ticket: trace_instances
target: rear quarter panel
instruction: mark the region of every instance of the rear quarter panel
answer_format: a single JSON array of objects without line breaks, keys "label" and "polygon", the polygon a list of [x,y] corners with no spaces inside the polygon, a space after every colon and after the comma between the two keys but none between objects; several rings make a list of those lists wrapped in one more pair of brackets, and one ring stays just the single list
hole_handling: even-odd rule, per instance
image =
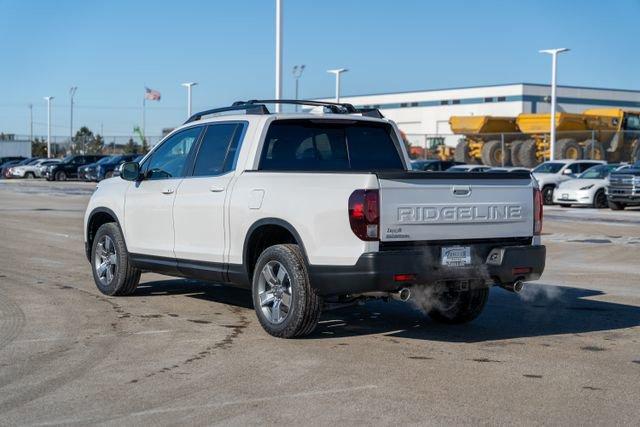
[{"label": "rear quarter panel", "polygon": [[242,264],[245,237],[254,223],[264,218],[275,218],[288,222],[300,236],[310,265],[354,265],[363,252],[378,251],[378,242],[365,242],[356,237],[350,227],[348,215],[348,198],[355,189],[373,189],[378,188],[377,178],[374,174],[278,172],[256,172],[243,172],[235,181],[229,205],[229,263]]}]

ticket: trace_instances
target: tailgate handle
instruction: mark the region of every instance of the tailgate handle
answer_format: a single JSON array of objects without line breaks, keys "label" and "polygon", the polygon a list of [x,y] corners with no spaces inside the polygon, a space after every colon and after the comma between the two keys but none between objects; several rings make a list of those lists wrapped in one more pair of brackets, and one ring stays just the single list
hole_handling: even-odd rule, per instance
[{"label": "tailgate handle", "polygon": [[452,192],[454,196],[459,197],[466,197],[470,195],[471,194],[471,190],[470,186],[452,186]]}]

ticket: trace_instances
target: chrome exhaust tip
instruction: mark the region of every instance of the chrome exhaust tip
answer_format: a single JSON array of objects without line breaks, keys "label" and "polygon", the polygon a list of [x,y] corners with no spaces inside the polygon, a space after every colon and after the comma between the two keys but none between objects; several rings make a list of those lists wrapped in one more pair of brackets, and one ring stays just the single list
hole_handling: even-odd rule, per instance
[{"label": "chrome exhaust tip", "polygon": [[403,288],[398,291],[390,294],[393,299],[396,300],[400,301],[405,302],[409,300],[411,296],[411,292],[409,288]]},{"label": "chrome exhaust tip", "polygon": [[500,284],[500,287],[508,291],[516,293],[521,293],[524,288],[524,282],[521,280],[516,280],[515,282],[511,283]]}]

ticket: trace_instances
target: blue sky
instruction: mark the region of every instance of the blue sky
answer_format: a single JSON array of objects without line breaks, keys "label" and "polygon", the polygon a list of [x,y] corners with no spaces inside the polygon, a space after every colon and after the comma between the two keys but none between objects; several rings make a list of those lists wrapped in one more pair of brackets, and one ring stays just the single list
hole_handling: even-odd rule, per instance
[{"label": "blue sky", "polygon": [[[105,135],[128,134],[141,120],[141,101],[145,85],[162,92],[162,101],[147,104],[147,135],[159,134],[161,128],[179,125],[186,114],[186,93],[180,82],[197,81],[193,97],[194,110],[229,104],[238,99],[273,97],[274,88],[274,0],[195,1],[56,1],[0,0],[0,131],[28,134],[29,125],[28,103],[33,104],[35,134],[46,133],[46,110],[43,96],[54,95],[53,134],[69,134],[69,86],[78,86],[74,123],[99,131],[102,125]],[[308,66],[301,80],[301,97],[332,96],[334,81],[325,69],[347,66],[350,70],[343,78],[343,95],[519,82],[548,83],[550,71],[549,56],[536,53],[540,48],[569,47],[573,51],[560,57],[559,84],[640,89],[640,0],[602,1],[534,1],[284,0],[284,95],[293,98],[292,65],[301,64]]]}]

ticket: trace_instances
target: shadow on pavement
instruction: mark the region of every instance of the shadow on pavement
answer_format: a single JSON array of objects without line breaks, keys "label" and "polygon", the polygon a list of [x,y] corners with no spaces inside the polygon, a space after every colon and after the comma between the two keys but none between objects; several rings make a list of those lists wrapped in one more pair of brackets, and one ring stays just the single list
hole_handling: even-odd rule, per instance
[{"label": "shadow on pavement", "polygon": [[[374,301],[324,312],[318,328],[308,339],[321,339],[376,334],[413,339],[453,342],[477,342],[563,334],[571,334],[622,329],[640,325],[640,307],[609,302],[595,301],[587,298],[605,294],[594,290],[529,283],[522,294],[518,295],[496,287],[492,288],[487,305],[481,316],[471,323],[463,325],[442,325],[434,322],[410,303]],[[195,298],[252,309],[251,293],[247,290],[190,280],[174,279],[142,283],[132,297],[162,295],[184,295]]]}]

